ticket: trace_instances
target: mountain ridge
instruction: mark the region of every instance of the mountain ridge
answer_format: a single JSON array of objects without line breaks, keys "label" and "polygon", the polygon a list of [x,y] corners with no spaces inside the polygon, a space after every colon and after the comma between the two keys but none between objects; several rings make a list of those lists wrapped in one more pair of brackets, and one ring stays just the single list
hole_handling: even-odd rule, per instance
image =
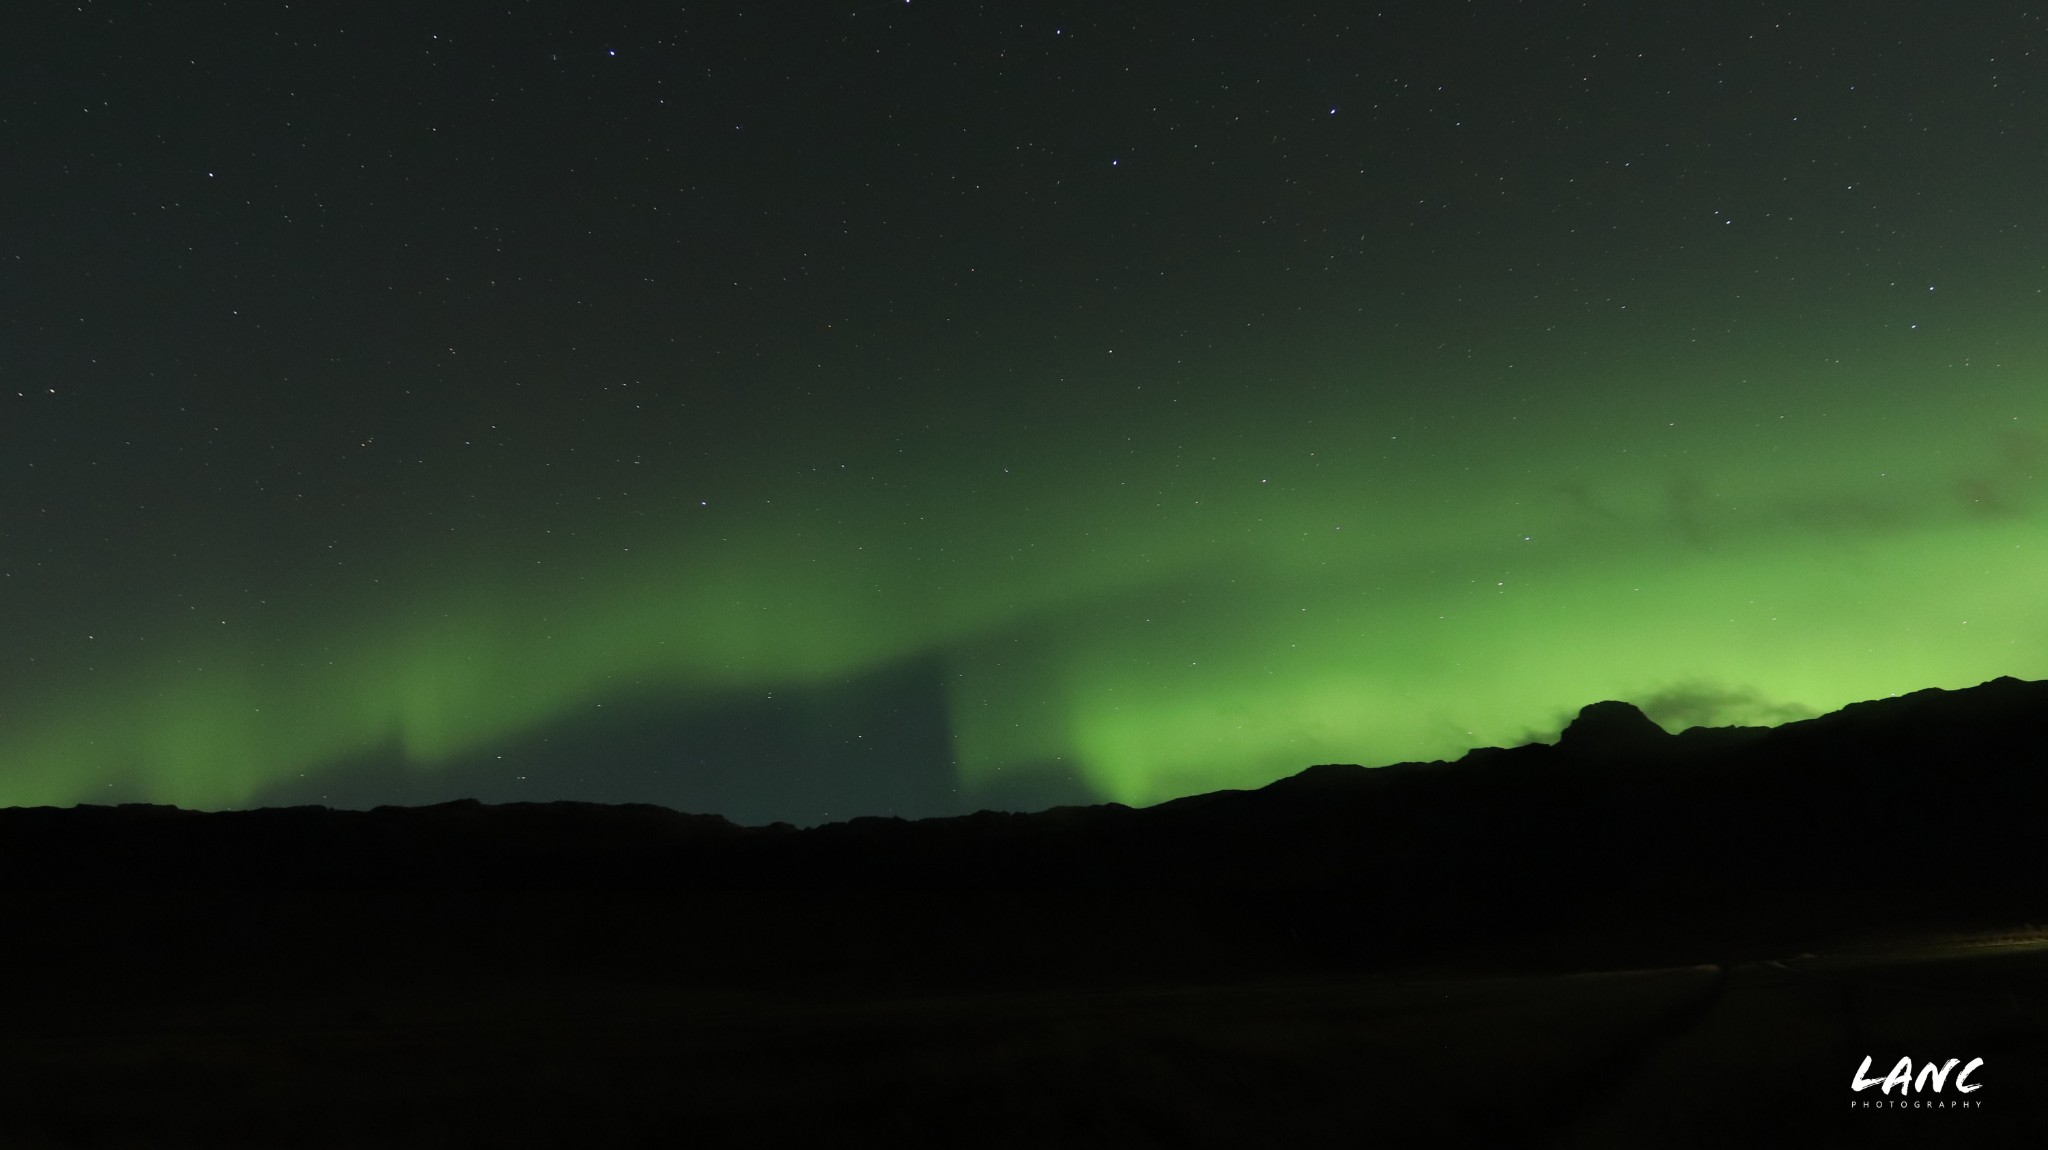
[{"label": "mountain ridge", "polygon": [[[2031,830],[2048,807],[2048,683],[2001,678],[1973,688],[1915,692],[1772,728],[1695,728],[1668,735],[1626,703],[1589,704],[1556,743],[1472,750],[1453,762],[1315,766],[1253,790],[1208,792],[1138,809],[1114,804],[915,820],[865,817],[800,830],[785,824],[752,827],[648,805],[451,803],[357,811],[304,807],[202,813],[159,806],[0,809],[0,866],[16,880],[0,911],[79,925],[64,901],[218,908],[241,900],[269,907],[243,934],[426,932],[452,953],[488,947],[456,930],[413,922],[429,903],[489,907],[499,937],[552,936],[539,906],[582,897],[613,902],[623,930],[689,902],[707,916],[692,933],[717,939],[682,958],[677,936],[655,947],[687,970],[732,972],[790,962],[791,930],[759,925],[780,915],[879,953],[930,943],[925,968],[988,969],[974,942],[1034,932],[1071,960],[1105,931],[1169,969],[1205,966],[1177,946],[1259,951],[1261,964],[1359,967],[1480,955],[1519,962],[1549,952],[1588,962],[1630,962],[1809,945],[1815,938],[1952,922],[1965,925],[2048,920],[2048,849]],[[196,933],[184,944],[201,966],[212,943]],[[87,935],[122,937],[119,921],[81,927]]]}]

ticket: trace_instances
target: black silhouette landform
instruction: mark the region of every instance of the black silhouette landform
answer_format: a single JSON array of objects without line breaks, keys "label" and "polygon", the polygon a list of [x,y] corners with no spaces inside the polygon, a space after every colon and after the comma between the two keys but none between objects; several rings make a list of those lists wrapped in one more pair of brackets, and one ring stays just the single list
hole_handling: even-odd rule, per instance
[{"label": "black silhouette landform", "polygon": [[[1107,805],[914,821],[868,817],[799,831],[653,807],[570,803],[198,812],[151,806],[0,809],[8,1025],[0,1051],[0,1129],[19,1145],[496,1145],[643,1144],[941,1132],[958,1145],[1278,1145],[1484,1138],[1591,1145],[1708,1144],[1764,1121],[1826,1143],[1913,1145],[2037,1129],[2048,1093],[2048,964],[2032,924],[2048,923],[2048,683],[2003,678],[1966,690],[1917,692],[1778,727],[1663,730],[1626,702],[1588,705],[1553,744],[1476,750],[1450,763],[1314,767],[1260,789],[1196,795],[1143,809]],[[1986,1058],[1970,1108],[1858,1108],[1851,1074],[1862,1058]]]}]

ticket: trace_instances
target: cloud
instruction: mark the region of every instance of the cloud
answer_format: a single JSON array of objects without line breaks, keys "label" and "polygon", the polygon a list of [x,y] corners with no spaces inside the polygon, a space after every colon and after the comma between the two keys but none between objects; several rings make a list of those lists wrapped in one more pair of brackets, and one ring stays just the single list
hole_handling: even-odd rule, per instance
[{"label": "cloud", "polygon": [[1695,726],[1769,726],[1811,717],[1818,712],[1799,703],[1772,701],[1752,687],[1717,683],[1706,680],[1687,680],[1675,684],[1637,703],[1643,712],[1668,730],[1681,730]]},{"label": "cloud", "polygon": [[1995,456],[1987,459],[1981,469],[1958,480],[1956,494],[1966,510],[1976,516],[1992,519],[2014,518],[2025,514],[2044,472],[2048,472],[2048,438],[2016,433],[2003,437]]}]

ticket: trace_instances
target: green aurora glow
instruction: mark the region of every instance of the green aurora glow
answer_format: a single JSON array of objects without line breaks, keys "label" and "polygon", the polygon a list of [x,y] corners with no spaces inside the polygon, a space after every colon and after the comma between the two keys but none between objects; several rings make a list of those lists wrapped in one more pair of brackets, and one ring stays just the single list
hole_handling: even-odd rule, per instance
[{"label": "green aurora glow", "polygon": [[[958,769],[969,792],[1000,773],[1074,769],[1102,796],[1139,804],[1208,788],[1256,785],[1318,761],[1394,762],[1549,737],[1580,703],[1613,696],[1640,702],[1668,724],[1771,722],[1905,689],[2048,673],[2048,567],[2040,543],[2044,355],[2012,347],[1962,374],[1950,347],[1830,370],[1854,386],[1748,393],[1718,412],[1673,380],[1658,394],[1482,413],[1419,400],[1397,414],[1354,399],[1334,372],[1311,410],[1180,422],[1172,444],[1138,453],[1114,428],[1011,434],[983,459],[934,441],[890,467],[843,442],[847,468],[779,464],[802,475],[736,516],[681,498],[668,522],[593,522],[560,562],[517,561],[523,542],[505,537],[420,565],[382,602],[262,619],[190,624],[70,675],[14,713],[0,747],[0,803],[72,803],[109,793],[208,808],[241,804],[271,780],[396,743],[420,770],[635,689],[704,702],[841,678],[923,656],[945,665]],[[911,489],[887,510],[848,475]],[[1925,390],[1943,398],[1902,410],[1889,397]],[[1427,470],[1403,466],[1409,451],[1451,460]]]},{"label": "green aurora glow", "polygon": [[[647,8],[625,25],[577,6],[393,10],[375,21],[294,7],[44,12],[50,54],[0,66],[24,226],[0,261],[0,803],[375,801],[408,780],[450,780],[441,793],[714,802],[785,815],[831,816],[924,808],[1093,796],[1133,803],[1270,780],[1319,762],[1392,763],[1553,736],[1581,704],[1628,698],[1666,725],[1779,722],[1878,695],[2048,673],[2048,270],[2037,145],[2048,134],[2039,13],[1856,6],[1838,11],[1480,4],[1355,7],[1183,5],[1168,19],[1110,4],[1015,16],[950,5]],[[868,739],[870,715],[902,741],[858,758],[790,738],[725,790],[660,789],[809,721],[814,743]],[[669,716],[640,773],[600,763],[632,707]],[[532,783],[519,764],[547,739],[570,770]],[[923,765],[883,779],[905,746]]]}]

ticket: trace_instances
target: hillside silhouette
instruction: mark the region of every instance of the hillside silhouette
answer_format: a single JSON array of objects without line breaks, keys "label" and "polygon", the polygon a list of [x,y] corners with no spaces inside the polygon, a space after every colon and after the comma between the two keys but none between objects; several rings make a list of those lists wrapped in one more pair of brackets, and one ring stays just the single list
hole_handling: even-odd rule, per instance
[{"label": "hillside silhouette", "polygon": [[[0,810],[0,863],[16,880],[11,898],[55,919],[133,898],[147,917],[184,898],[223,908],[250,947],[290,950],[298,933],[400,930],[410,901],[428,918],[417,929],[457,953],[470,945],[432,906],[448,898],[542,952],[562,924],[542,908],[558,897],[684,901],[690,909],[637,923],[633,956],[580,946],[584,962],[789,973],[819,947],[786,949],[775,919],[850,941],[826,966],[836,975],[898,971],[883,955],[914,948],[931,976],[965,979],[1115,974],[1119,960],[1143,971],[1397,964],[1458,958],[1624,962],[1716,958],[1715,950],[1803,946],[1906,926],[2048,920],[2048,839],[2035,832],[2048,795],[2048,684],[2003,678],[1964,691],[1925,690],[1774,728],[1698,728],[1670,736],[1626,702],[1588,705],[1555,744],[1475,750],[1452,763],[1314,767],[1256,790],[1211,792],[1136,810],[1115,804],[913,821],[869,817],[807,829],[735,826],[723,818],[642,806],[456,803],[355,812],[312,807],[208,813],[145,805]],[[194,963],[218,970],[217,933],[155,939],[165,958],[187,945]],[[67,933],[122,932],[128,920],[95,912]]]},{"label": "hillside silhouette", "polygon": [[[1017,995],[1166,994],[1165,988],[1210,987],[1173,1009],[1132,1006],[1130,1027],[1201,1025],[1235,1036],[1245,987],[1345,986],[1344,994],[1402,994],[1413,978],[1531,980],[1506,1007],[1457,981],[1439,997],[1464,1012],[1446,1026],[1486,1026],[1591,986],[1551,976],[1614,969],[1708,970],[1586,1004],[1584,1019],[1634,1019],[1566,1060],[1570,1090],[1514,1086],[1496,1108],[1443,1119],[1423,1110],[1460,1105],[1434,1077],[1416,1078],[1404,1128],[1438,1137],[1572,1131],[1608,1119],[1634,1049],[1695,1028],[1728,994],[1730,970],[1785,970],[1779,959],[1894,947],[1960,932],[2015,932],[2048,920],[2047,683],[2002,678],[1967,690],[1924,690],[1773,728],[1697,728],[1672,736],[1625,702],[1587,705],[1554,744],[1474,750],[1454,762],[1315,766],[1256,790],[1211,792],[1136,810],[1116,804],[911,821],[868,817],[801,830],[644,806],[455,803],[351,812],[309,807],[205,813],[148,805],[0,810],[0,915],[11,935],[4,1005],[22,1033],[80,1034],[80,1018],[152,1020],[173,1065],[205,1078],[185,1044],[223,1019],[349,1000],[341,1032],[375,1047],[446,1005],[451,988],[501,988],[459,1026],[490,1029],[532,1007],[603,986],[619,1016],[680,1011],[674,995],[741,995],[751,1011],[770,996],[801,1046],[853,1003],[951,1001],[945,1012],[1009,1034],[1026,1014],[988,1014]],[[9,1062],[0,1110],[51,1145],[98,1145],[185,1127],[137,1100],[126,1118],[91,1119],[110,1070],[89,1058],[79,1077]],[[250,1144],[279,1144],[323,1095],[288,1075],[250,1127]],[[907,1059],[936,1048],[932,1016],[891,1007],[868,1022]],[[1836,1100],[1834,1058],[1852,1039],[1827,1032],[1799,1083]],[[1322,1043],[1326,1000],[1285,997],[1267,1005]],[[2000,1040],[2048,1068],[2037,1017]],[[1480,1046],[1442,1070],[1447,1083],[1521,1046]],[[231,1107],[193,1120],[215,1145],[236,1145]],[[819,1091],[849,1057],[803,1046]],[[741,1098],[781,1070],[736,1071],[716,1061]],[[1097,1113],[1046,1130],[1048,1143],[1096,1130]],[[1383,1035],[1408,1005],[1361,1007]],[[2035,995],[2046,983],[2031,969],[2000,993]],[[1170,1133],[1150,1140],[1116,1124],[1118,1144],[1183,1144]],[[537,1066],[591,1036],[546,1040]],[[946,1104],[981,1113],[984,1083]],[[727,1121],[770,1121],[767,1101]],[[711,1026],[693,1005],[679,1026]],[[827,1015],[786,1003],[839,1003]]]}]

